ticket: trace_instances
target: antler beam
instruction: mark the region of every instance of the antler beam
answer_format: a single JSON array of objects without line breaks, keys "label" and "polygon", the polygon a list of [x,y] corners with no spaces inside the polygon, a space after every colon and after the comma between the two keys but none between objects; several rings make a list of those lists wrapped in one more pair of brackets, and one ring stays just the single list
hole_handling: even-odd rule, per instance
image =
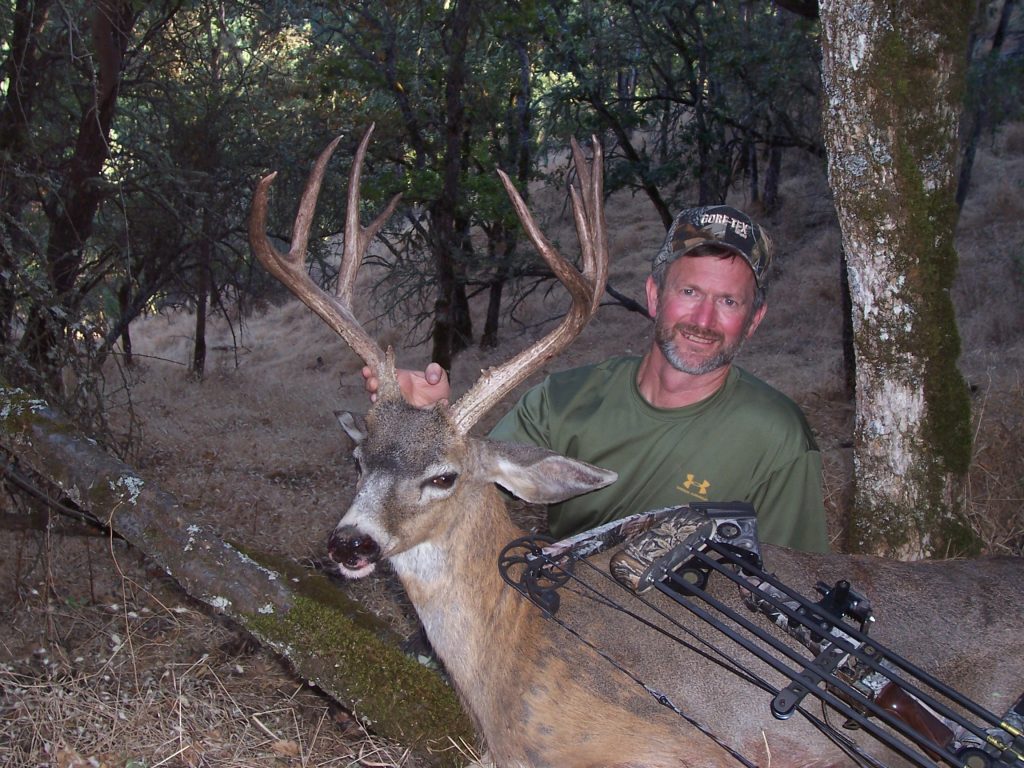
[{"label": "antler beam", "polygon": [[[609,259],[603,200],[603,153],[595,137],[593,162],[588,165],[576,140],[570,143],[580,188],[570,187],[575,226],[581,247],[581,270],[560,255],[541,231],[511,180],[502,170],[498,172],[520,220],[537,251],[571,294],[571,307],[560,325],[546,336],[501,365],[487,370],[450,410],[451,421],[459,432],[465,435],[482,416],[529,375],[560,352],[577,337],[597,309],[605,288]],[[331,142],[318,157],[307,181],[294,222],[292,244],[287,254],[274,248],[266,234],[266,214],[269,189],[277,173],[271,173],[260,181],[254,194],[249,223],[250,247],[269,272],[318,315],[378,374],[380,399],[401,398],[392,349],[384,352],[363,328],[352,313],[352,298],[356,276],[370,242],[393,212],[401,196],[397,194],[371,224],[363,228],[359,222],[359,191],[362,167],[374,126],[370,126],[360,143],[350,173],[343,254],[336,291],[332,296],[316,285],[308,273],[305,262],[309,232],[325,170],[340,137]]]},{"label": "antler beam", "polygon": [[377,372],[380,383],[379,396],[388,399],[401,396],[395,371],[394,357],[390,347],[386,354],[356,319],[352,311],[352,294],[357,273],[371,241],[393,212],[402,195],[395,195],[381,214],[368,226],[361,227],[359,217],[360,180],[362,167],[374,127],[372,123],[360,143],[350,173],[343,252],[336,291],[333,297],[322,289],[311,279],[306,266],[306,255],[309,232],[326,166],[342,137],[336,138],[322,151],[308,177],[294,222],[291,247],[285,254],[273,246],[266,234],[266,217],[269,189],[276,175],[276,171],[261,179],[254,193],[249,222],[249,239],[253,251],[265,268],[342,337],[364,362]]},{"label": "antler beam", "polygon": [[570,293],[572,304],[561,324],[543,338],[501,365],[484,371],[476,383],[451,408],[451,418],[457,429],[464,435],[492,407],[546,361],[556,356],[576,338],[597,309],[607,280],[609,258],[603,196],[603,155],[600,143],[593,137],[593,161],[589,167],[577,142],[571,141],[572,152],[580,188],[570,187],[574,219],[581,250],[581,270],[562,257],[542,233],[525,203],[508,176],[502,170],[498,172],[520,220],[535,248]]}]

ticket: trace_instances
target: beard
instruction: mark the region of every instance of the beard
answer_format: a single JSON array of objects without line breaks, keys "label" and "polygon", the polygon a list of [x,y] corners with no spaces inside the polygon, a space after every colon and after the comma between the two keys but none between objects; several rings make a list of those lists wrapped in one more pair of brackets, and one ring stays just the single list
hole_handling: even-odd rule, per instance
[{"label": "beard", "polygon": [[672,367],[681,372],[693,375],[703,375],[719,369],[730,364],[742,347],[753,317],[753,312],[744,325],[743,331],[735,342],[730,345],[720,347],[712,356],[694,361],[684,359],[675,344],[676,335],[691,335],[721,343],[722,335],[704,328],[687,324],[670,325],[657,318],[655,329],[655,340],[663,355]]}]

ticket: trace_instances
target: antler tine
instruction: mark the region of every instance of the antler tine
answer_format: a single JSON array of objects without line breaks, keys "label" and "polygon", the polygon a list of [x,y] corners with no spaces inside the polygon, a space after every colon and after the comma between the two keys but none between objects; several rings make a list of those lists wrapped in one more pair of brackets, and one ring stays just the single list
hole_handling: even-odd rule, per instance
[{"label": "antler tine", "polygon": [[345,305],[351,305],[351,298],[356,276],[369,245],[380,229],[391,216],[401,197],[401,193],[395,195],[381,213],[367,227],[361,227],[359,205],[362,167],[375,124],[371,123],[360,142],[350,171],[343,256],[340,269],[336,295]]},{"label": "antler tine", "polygon": [[603,170],[600,146],[594,137],[594,159],[589,169],[577,142],[572,141],[573,156],[582,190],[570,189],[574,219],[581,248],[582,273],[560,255],[543,234],[513,183],[502,170],[498,173],[523,226],[538,252],[570,293],[572,304],[561,324],[540,340],[499,366],[483,371],[480,378],[451,408],[451,419],[460,433],[466,434],[482,415],[547,360],[557,355],[577,337],[598,307],[605,288],[609,258],[603,202]]},{"label": "antler tine", "polygon": [[603,197],[603,149],[596,136],[592,136],[593,156],[592,167],[598,170],[592,173],[575,138],[571,138],[571,147],[580,187],[579,192],[583,198],[583,204],[578,200],[576,187],[569,187],[573,200],[573,212],[577,231],[581,246],[581,258],[584,274],[593,275],[594,284],[601,284],[601,290],[592,293],[591,315],[597,311],[607,280],[609,257],[608,253],[606,224],[604,216]]},{"label": "antler tine", "polygon": [[308,177],[294,222],[292,245],[286,254],[274,247],[266,234],[266,216],[270,186],[278,173],[271,173],[261,179],[254,193],[249,222],[249,241],[254,253],[267,270],[313,311],[353,349],[360,358],[377,372],[380,381],[379,398],[390,399],[401,397],[396,374],[393,352],[389,349],[386,354],[356,319],[351,309],[352,285],[368,244],[397,204],[400,195],[396,195],[382,214],[368,227],[361,229],[358,223],[358,181],[371,127],[360,146],[352,172],[355,185],[350,184],[348,213],[342,267],[336,296],[332,296],[320,288],[308,274],[305,262],[309,231],[326,167],[341,138],[334,139],[319,155]]}]

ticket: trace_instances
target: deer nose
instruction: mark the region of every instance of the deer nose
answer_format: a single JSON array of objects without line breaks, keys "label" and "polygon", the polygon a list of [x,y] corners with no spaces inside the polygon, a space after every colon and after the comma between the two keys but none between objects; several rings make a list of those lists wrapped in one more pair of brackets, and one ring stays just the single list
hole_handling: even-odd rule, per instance
[{"label": "deer nose", "polygon": [[377,561],[380,556],[380,548],[372,537],[360,534],[353,528],[337,529],[331,533],[328,543],[328,553],[331,560],[345,567],[355,570]]}]

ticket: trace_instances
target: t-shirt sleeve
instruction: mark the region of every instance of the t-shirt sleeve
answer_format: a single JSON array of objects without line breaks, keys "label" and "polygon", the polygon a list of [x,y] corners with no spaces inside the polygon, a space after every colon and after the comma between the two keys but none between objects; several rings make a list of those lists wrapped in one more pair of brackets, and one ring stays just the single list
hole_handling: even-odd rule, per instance
[{"label": "t-shirt sleeve", "polygon": [[823,497],[821,456],[817,450],[808,450],[795,460],[777,470],[756,489],[751,500],[757,512],[759,538],[767,542],[805,551],[828,552],[829,548]]},{"label": "t-shirt sleeve", "polygon": [[535,445],[551,449],[549,411],[546,381],[528,390],[516,404],[491,430],[488,436],[491,439],[506,442],[515,442]]}]

